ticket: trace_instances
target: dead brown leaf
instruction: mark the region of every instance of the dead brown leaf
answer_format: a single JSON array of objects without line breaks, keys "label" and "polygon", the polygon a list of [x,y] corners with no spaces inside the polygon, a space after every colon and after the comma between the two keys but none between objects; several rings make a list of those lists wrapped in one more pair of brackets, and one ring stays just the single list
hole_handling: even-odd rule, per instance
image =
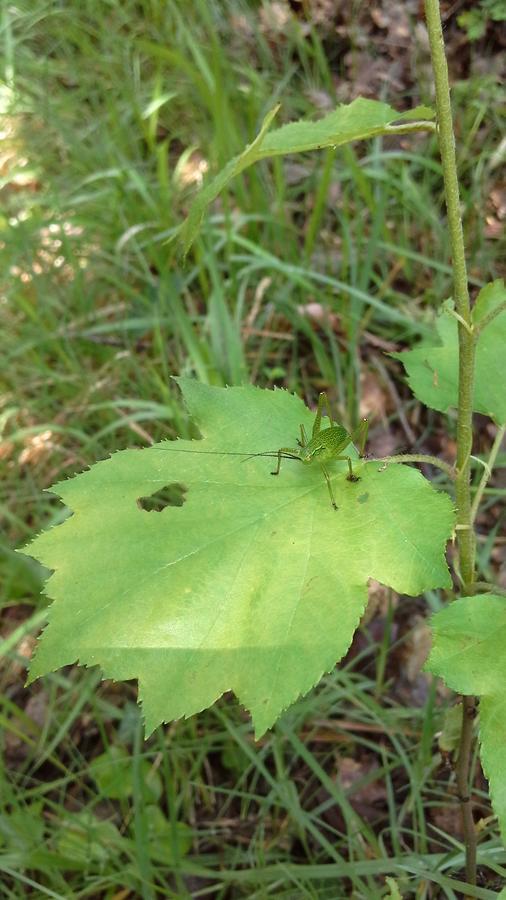
[{"label": "dead brown leaf", "polygon": [[342,757],[337,761],[338,778],[342,788],[350,793],[350,802],[355,807],[371,806],[379,801],[386,800],[386,787],[380,775],[375,779],[360,787],[355,787],[358,783],[375,771],[379,770],[375,760],[367,757],[359,760],[351,757]]}]

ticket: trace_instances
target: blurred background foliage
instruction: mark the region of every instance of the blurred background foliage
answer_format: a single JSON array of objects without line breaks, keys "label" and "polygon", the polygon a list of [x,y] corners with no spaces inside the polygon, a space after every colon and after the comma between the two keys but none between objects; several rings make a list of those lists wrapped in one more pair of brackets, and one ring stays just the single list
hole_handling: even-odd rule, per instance
[{"label": "blurred background foliage", "polygon": [[[430,329],[435,308],[452,292],[448,237],[442,208],[442,182],[435,138],[422,134],[261,163],[235,179],[213,208],[184,267],[170,238],[203,181],[253,138],[265,113],[281,101],[280,121],[317,116],[360,95],[386,100],[399,110],[433,101],[427,39],[419,0],[250,2],[236,0],[27,0],[2,5],[1,296],[0,447],[3,532],[0,545],[2,780],[0,807],[0,866],[5,897],[318,897],[454,897],[462,871],[460,824],[447,794],[448,776],[436,738],[449,699],[420,670],[427,646],[426,614],[442,602],[436,594],[413,602],[373,585],[370,612],[343,665],[289,712],[262,743],[254,744],[248,720],[230,696],[190,722],[172,723],[144,744],[134,685],[101,684],[98,671],[64,670],[25,691],[24,673],[47,602],[39,596],[45,572],[15,551],[38,530],[60,522],[66,513],[44,488],[120,448],[193,433],[170,375],[187,373],[207,383],[285,386],[311,403],[326,388],[346,426],[370,414],[372,448],[379,454],[414,448],[452,457],[454,422],[420,409],[406,390],[398,365],[384,353],[413,344]],[[469,270],[473,290],[499,274],[506,200],[501,173],[506,148],[501,117],[502,3],[442,3],[451,74]],[[494,543],[502,520],[497,505],[505,491],[502,456],[482,511],[479,565],[485,581],[502,577],[504,545]],[[483,889],[472,896],[489,897],[502,882],[504,858],[478,766],[476,770]],[[483,425],[476,453],[485,453],[494,431]]]}]

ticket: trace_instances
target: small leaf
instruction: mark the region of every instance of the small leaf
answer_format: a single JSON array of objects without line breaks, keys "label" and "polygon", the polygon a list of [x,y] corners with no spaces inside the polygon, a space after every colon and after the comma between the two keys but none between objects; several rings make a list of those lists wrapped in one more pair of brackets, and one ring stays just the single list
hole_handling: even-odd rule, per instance
[{"label": "small leaf", "polygon": [[488,19],[486,12],[482,9],[471,9],[460,14],[457,18],[458,25],[467,32],[467,36],[470,41],[474,41],[482,38],[485,34],[487,29]]},{"label": "small leaf", "polygon": [[392,877],[386,876],[385,881],[385,886],[389,888],[389,893],[384,895],[384,900],[402,900],[402,895],[400,891],[398,883],[396,879]]},{"label": "small leaf", "polygon": [[131,795],[132,791],[131,770],[131,762],[127,754],[118,747],[113,746],[95,758],[89,766],[89,773],[95,782],[99,791],[104,797],[112,799],[123,799]]},{"label": "small leaf", "polygon": [[[452,301],[446,301],[442,312],[436,319],[435,326],[439,340],[439,344],[425,343],[413,350],[390,354],[402,362],[406,370],[410,386],[417,398],[426,405],[443,412],[458,405],[458,324],[454,315]],[[478,339],[476,351],[476,368],[473,409],[489,416],[499,425],[506,423],[506,392],[504,388],[504,355],[506,344],[506,308],[489,325],[485,325]],[[480,292],[473,309],[472,318],[474,324],[479,325],[487,315],[506,302],[506,289],[502,280],[497,280],[485,286]]]},{"label": "small leaf", "polygon": [[492,803],[498,818],[503,838],[506,842],[506,699],[504,687],[506,680],[506,598],[489,594],[458,599],[432,617],[433,645],[426,667],[432,673],[441,677],[450,688],[464,695],[478,695],[480,699],[480,730],[481,758],[484,771],[489,781]]},{"label": "small leaf", "polygon": [[[443,548],[452,531],[454,512],[448,495],[436,492],[417,470],[403,465],[357,462],[358,483],[348,482],[346,461],[328,464],[339,509],[332,509],[321,467],[284,459],[279,477],[270,476],[274,460],[262,457],[245,460],[243,455],[296,445],[301,422],[310,433],[315,416],[299,398],[281,390],[261,390],[250,386],[224,389],[206,386],[189,379],[177,379],[204,439],[197,441],[166,441],[145,450],[124,450],[54,489],[76,514],[36,539],[29,552],[55,571],[48,584],[55,601],[31,668],[31,679],[74,661],[101,666],[106,677],[121,679],[138,678],[147,732],[151,732],[160,722],[193,714],[212,704],[224,692],[232,689],[251,713],[260,736],[299,695],[306,692],[346,653],[367,601],[367,580],[373,577],[402,593],[417,594],[426,589],[451,585]],[[173,482],[185,486],[185,503],[156,512],[140,509],[137,500]]]},{"label": "small leaf", "polygon": [[[89,767],[89,773],[94,780],[101,794],[110,799],[125,799],[133,793],[133,784],[131,775],[132,767],[131,757],[125,750],[113,744],[105,752],[93,759]],[[151,802],[158,800],[162,792],[162,785],[160,777],[152,768],[147,760],[141,760],[141,775],[143,779],[146,796],[146,801]]]},{"label": "small leaf", "polygon": [[439,749],[444,753],[450,753],[458,749],[460,741],[462,718],[462,709],[459,704],[448,707],[445,712],[442,731],[439,737],[438,742]]},{"label": "small leaf", "polygon": [[[206,184],[195,199],[188,216],[178,233],[186,255],[196,236],[205,210],[234,177],[259,160],[271,157],[339,146],[360,139],[365,139],[388,132],[388,127],[395,123],[410,122],[416,119],[425,120],[433,118],[434,114],[430,108],[422,106],[400,114],[387,104],[359,97],[348,105],[342,105],[317,121],[303,120],[287,124],[267,134],[268,129],[280,106],[270,111],[263,121],[259,134],[243,152],[229,161],[219,174]],[[427,128],[433,127],[431,122],[426,121]]]},{"label": "small leaf", "polygon": [[486,11],[494,21],[506,21],[506,0],[483,0],[483,6]]},{"label": "small leaf", "polygon": [[61,829],[56,840],[56,847],[60,855],[70,862],[71,869],[84,870],[92,868],[102,870],[111,857],[117,857],[123,848],[124,840],[113,822],[99,819],[86,809],[76,813],[67,813],[61,824]]},{"label": "small leaf", "polygon": [[[44,843],[44,819],[42,813],[42,804],[38,802],[14,808],[10,813],[4,810],[0,813],[0,846],[5,847],[9,850],[19,854],[20,861],[24,856],[28,857],[30,852]],[[23,859],[22,865],[26,864]]]},{"label": "small leaf", "polygon": [[183,822],[169,823],[159,806],[147,805],[144,811],[147,822],[148,838],[148,851],[151,858],[168,866],[176,864],[181,857],[186,856],[192,846],[194,834],[190,826]]}]

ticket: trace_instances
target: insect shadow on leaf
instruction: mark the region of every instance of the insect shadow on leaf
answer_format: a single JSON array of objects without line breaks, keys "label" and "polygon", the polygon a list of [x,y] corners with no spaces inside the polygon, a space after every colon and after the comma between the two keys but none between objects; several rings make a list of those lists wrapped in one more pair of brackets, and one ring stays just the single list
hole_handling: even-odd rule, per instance
[{"label": "insect shadow on leaf", "polygon": [[185,501],[185,496],[187,489],[185,486],[179,483],[171,483],[164,486],[152,494],[138,498],[136,502],[139,509],[148,512],[162,512],[167,506],[176,507],[181,507]]}]

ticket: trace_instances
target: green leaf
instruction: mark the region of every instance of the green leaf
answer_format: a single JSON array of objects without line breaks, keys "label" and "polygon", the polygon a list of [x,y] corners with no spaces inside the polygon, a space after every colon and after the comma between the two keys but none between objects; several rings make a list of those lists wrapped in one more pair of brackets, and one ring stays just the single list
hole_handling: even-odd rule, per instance
[{"label": "green leaf", "polygon": [[[287,124],[267,134],[269,127],[279,109],[279,105],[270,111],[264,119],[259,133],[252,143],[240,154],[229,161],[225,167],[201,190],[179,232],[185,255],[194,241],[206,209],[233,178],[258,161],[265,158],[340,146],[349,142],[391,132],[393,123],[406,123],[405,131],[413,130],[414,126],[409,124],[416,120],[430,120],[435,115],[430,108],[422,106],[400,114],[387,104],[359,97],[348,105],[342,105],[319,120],[313,121],[301,120]],[[419,127],[434,128],[430,121],[421,121]],[[402,129],[396,129],[394,133],[402,133]]]},{"label": "green leaf", "polygon": [[438,744],[440,751],[450,753],[458,749],[460,742],[462,715],[461,707],[457,704],[446,709],[444,717],[443,726],[438,740]]},{"label": "green leaf", "polygon": [[506,21],[506,0],[484,0],[483,7],[494,21]]},{"label": "green leaf", "polygon": [[384,900],[402,900],[402,895],[401,895],[398,883],[396,879],[392,877],[386,876],[385,881],[385,886],[389,888],[389,893],[384,895]]},{"label": "green leaf", "polygon": [[478,695],[480,699],[480,730],[481,758],[484,771],[489,781],[491,800],[498,818],[503,838],[506,842],[506,696],[504,688],[506,681],[506,598],[488,594],[457,599],[448,607],[435,614],[432,619],[433,644],[426,668],[443,679],[450,688],[463,695]]},{"label": "green leaf", "polygon": [[[132,762],[131,757],[125,750],[113,744],[105,752],[93,759],[89,766],[89,773],[94,780],[101,794],[105,797],[112,799],[125,799],[133,793],[133,784],[131,775],[132,769]],[[162,791],[162,783],[159,775],[151,766],[148,760],[142,760],[140,768],[147,801],[152,802],[156,801],[160,798]]]},{"label": "green leaf", "polygon": [[44,842],[44,819],[42,815],[42,803],[36,802],[25,806],[15,808],[9,813],[3,810],[0,814],[0,846],[19,854],[20,865],[24,865],[26,859],[31,851]]},{"label": "green leaf", "polygon": [[86,870],[92,867],[102,870],[110,859],[117,856],[121,852],[124,840],[113,822],[99,819],[86,809],[76,813],[67,813],[61,824],[61,829],[56,841],[56,848],[59,854],[71,862],[72,869],[79,869]]},{"label": "green leaf", "polygon": [[192,846],[194,834],[192,828],[183,822],[169,823],[165,816],[159,807],[154,805],[147,805],[144,811],[147,822],[148,838],[148,849],[150,857],[154,860],[161,862],[166,866],[173,865],[189,852]]},{"label": "green leaf", "polygon": [[[274,460],[263,457],[246,459],[241,455],[296,445],[301,423],[310,431],[315,417],[299,398],[281,390],[269,391],[252,387],[214,388],[186,379],[177,379],[204,438],[200,441],[166,441],[145,450],[124,450],[54,489],[75,513],[63,523],[38,537],[28,551],[54,571],[47,588],[55,601],[31,668],[31,679],[73,662],[101,666],[106,678],[137,679],[148,734],[161,722],[195,714],[230,689],[251,712],[259,736],[271,725],[285,708],[313,686],[345,654],[366,604],[368,578],[374,578],[403,593],[417,594],[426,589],[451,585],[443,548],[452,530],[454,511],[448,495],[436,492],[418,471],[404,465],[357,462],[358,483],[348,482],[346,461],[335,461],[329,466],[339,510],[333,510],[320,467],[284,459],[279,477],[270,476]],[[137,502],[176,484],[183,487],[184,504],[148,512]]]},{"label": "green leaf", "polygon": [[461,13],[457,18],[458,25],[467,32],[467,36],[470,41],[474,41],[483,37],[487,30],[488,18],[486,12],[482,9],[472,9]]},{"label": "green leaf", "polygon": [[[454,314],[452,301],[446,301],[442,312],[436,319],[435,326],[439,340],[437,344],[425,343],[411,351],[390,354],[402,362],[407,372],[409,384],[416,397],[429,407],[445,412],[451,407],[456,407],[458,402],[458,325]],[[488,415],[500,425],[506,423],[506,393],[504,389],[504,355],[506,344],[506,308],[489,325],[485,325],[479,336],[476,351],[476,368],[473,407],[475,411]],[[472,313],[473,324],[478,326],[493,310],[506,303],[506,289],[501,279],[487,285],[480,291]]]}]

